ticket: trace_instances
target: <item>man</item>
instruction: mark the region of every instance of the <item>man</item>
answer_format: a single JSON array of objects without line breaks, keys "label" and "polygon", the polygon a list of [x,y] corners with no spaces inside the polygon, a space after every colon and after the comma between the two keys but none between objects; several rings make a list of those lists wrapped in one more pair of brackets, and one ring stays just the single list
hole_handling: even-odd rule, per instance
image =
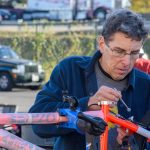
[{"label": "man", "polygon": [[[31,107],[30,112],[55,112],[59,108],[69,108],[68,104],[63,102],[62,98],[64,93],[68,95],[76,96],[78,98],[79,104],[81,111],[94,110],[98,110],[100,106],[97,106],[97,103],[104,100],[114,101],[117,102],[119,114],[126,118],[133,116],[135,121],[140,122],[145,113],[150,109],[150,77],[146,74],[139,71],[133,68],[136,60],[139,56],[139,52],[148,34],[145,28],[142,20],[140,16],[133,12],[125,9],[121,9],[116,11],[109,15],[103,27],[102,34],[98,39],[98,45],[99,49],[93,57],[79,56],[74,56],[67,58],[63,60],[58,64],[57,64],[52,73],[50,79],[43,88],[38,94],[35,102],[33,106]],[[34,132],[40,136],[45,137],[50,137],[54,136],[58,137],[54,146],[54,150],[85,150],[85,136],[79,134],[75,131],[58,127],[54,125],[34,125],[33,128]],[[117,143],[121,144],[123,139],[126,133],[118,127]],[[119,99],[122,98],[131,110],[129,113]]]}]

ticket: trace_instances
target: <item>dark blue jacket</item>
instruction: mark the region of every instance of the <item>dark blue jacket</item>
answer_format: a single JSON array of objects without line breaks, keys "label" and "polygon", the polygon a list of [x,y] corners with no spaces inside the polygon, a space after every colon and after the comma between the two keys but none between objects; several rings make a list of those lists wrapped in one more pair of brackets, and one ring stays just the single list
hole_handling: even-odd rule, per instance
[{"label": "dark blue jacket", "polygon": [[[81,56],[73,56],[65,59],[60,62],[54,69],[51,75],[50,79],[43,88],[37,95],[35,103],[31,108],[29,112],[55,112],[59,108],[66,108],[69,106],[62,101],[62,96],[64,92],[72,96],[76,96],[79,100],[79,105],[82,111],[87,111],[87,104],[89,97],[95,93],[98,89],[96,80],[96,76],[94,70],[94,66],[95,62],[99,59],[101,55],[98,50],[93,57]],[[127,112],[123,105],[119,102],[118,104],[119,114],[127,118],[133,115],[136,121],[140,121],[148,109],[150,109],[150,76],[140,71],[133,69],[129,75],[129,81],[128,88],[122,92],[123,98],[128,106],[132,109],[131,113],[127,113]],[[47,137],[57,136],[58,138],[55,145],[55,150],[85,150],[85,137],[70,129],[66,129],[58,128],[58,126],[50,125],[34,125],[33,128],[35,133],[42,137],[49,138]]]}]

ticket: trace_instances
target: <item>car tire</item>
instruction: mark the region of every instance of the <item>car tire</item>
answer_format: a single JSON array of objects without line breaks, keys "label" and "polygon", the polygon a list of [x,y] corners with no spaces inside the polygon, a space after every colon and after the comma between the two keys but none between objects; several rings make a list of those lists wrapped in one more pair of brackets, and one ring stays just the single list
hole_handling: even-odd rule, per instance
[{"label": "car tire", "polygon": [[30,86],[29,88],[32,90],[38,90],[42,87],[40,86]]},{"label": "car tire", "polygon": [[13,87],[13,84],[11,76],[7,73],[3,73],[5,72],[1,73],[0,74],[0,90],[3,91],[11,91]]},{"label": "car tire", "polygon": [[104,21],[106,18],[106,11],[104,9],[98,8],[99,9],[95,10],[94,15],[94,17],[100,21]]}]

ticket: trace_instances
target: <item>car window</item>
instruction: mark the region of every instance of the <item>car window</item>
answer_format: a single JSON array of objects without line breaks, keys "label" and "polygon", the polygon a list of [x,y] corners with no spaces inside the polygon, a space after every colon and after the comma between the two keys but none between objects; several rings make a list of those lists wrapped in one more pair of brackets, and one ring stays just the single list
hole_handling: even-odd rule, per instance
[{"label": "car window", "polygon": [[0,58],[3,59],[1,58],[5,59],[9,58],[14,59],[19,59],[19,57],[14,51],[9,48],[5,47],[1,47],[3,48],[0,48]]}]

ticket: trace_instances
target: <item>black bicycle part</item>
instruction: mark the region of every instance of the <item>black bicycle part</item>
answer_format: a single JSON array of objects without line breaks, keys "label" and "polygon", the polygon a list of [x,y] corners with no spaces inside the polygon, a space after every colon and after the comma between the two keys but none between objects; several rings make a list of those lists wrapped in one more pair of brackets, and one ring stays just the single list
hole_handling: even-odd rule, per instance
[{"label": "black bicycle part", "polygon": [[79,112],[78,115],[79,120],[78,120],[77,124],[79,128],[82,131],[89,133],[91,135],[98,136],[100,135],[105,131],[107,124],[102,118],[97,117],[93,117],[85,114],[81,112]]},{"label": "black bicycle part", "polygon": [[74,96],[63,95],[63,100],[64,102],[68,102],[70,106],[71,111],[72,110],[76,110],[79,104],[78,103],[78,99]]}]

